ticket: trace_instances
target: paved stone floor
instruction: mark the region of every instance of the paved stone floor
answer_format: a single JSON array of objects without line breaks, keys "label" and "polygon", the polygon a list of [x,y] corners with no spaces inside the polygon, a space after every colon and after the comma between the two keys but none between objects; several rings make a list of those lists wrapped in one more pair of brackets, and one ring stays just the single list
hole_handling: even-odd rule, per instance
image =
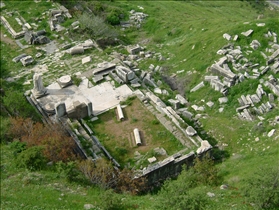
[{"label": "paved stone floor", "polygon": [[93,114],[96,115],[100,114],[118,105],[120,101],[124,101],[127,97],[133,94],[133,91],[126,85],[122,85],[116,88],[109,82],[105,82],[95,86],[90,87],[88,79],[84,79],[78,87],[76,85],[72,85],[65,88],[61,89],[58,83],[54,83],[46,87],[49,94],[37,100],[42,107],[49,106],[54,107],[56,103],[61,102],[65,102],[66,110],[71,109],[74,101],[78,101],[81,103],[85,102],[85,104],[88,99],[92,103],[93,107]]}]

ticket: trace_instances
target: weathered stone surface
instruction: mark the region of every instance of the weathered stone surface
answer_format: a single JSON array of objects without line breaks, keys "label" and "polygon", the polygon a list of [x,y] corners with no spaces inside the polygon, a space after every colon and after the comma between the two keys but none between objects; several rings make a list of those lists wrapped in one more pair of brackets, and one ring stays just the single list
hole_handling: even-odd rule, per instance
[{"label": "weathered stone surface", "polygon": [[151,163],[156,162],[157,161],[156,157],[152,156],[154,157],[148,158],[148,162]]},{"label": "weathered stone surface", "polygon": [[154,148],[154,152],[158,154],[163,156],[167,155],[167,153],[165,149],[164,148],[156,147],[158,148]]},{"label": "weathered stone surface", "polygon": [[210,68],[211,71],[215,73],[217,73],[225,77],[227,77],[233,80],[234,80],[238,77],[232,72],[228,71],[221,67],[216,64],[213,64]]},{"label": "weathered stone surface", "polygon": [[250,47],[255,50],[259,48],[261,45],[258,40],[254,40],[250,43]]},{"label": "weathered stone surface", "polygon": [[249,105],[246,105],[239,107],[235,110],[238,112],[239,112],[251,106]]},{"label": "weathered stone surface", "polygon": [[82,59],[82,64],[84,64],[90,62],[91,62],[92,58],[91,60],[91,56],[88,56]]},{"label": "weathered stone surface", "polygon": [[28,56],[21,58],[20,61],[24,67],[25,66],[26,66],[33,63],[34,62],[34,58],[33,60],[32,56],[29,56],[28,54]]},{"label": "weathered stone surface", "polygon": [[187,105],[188,103],[188,102],[182,95],[178,94],[174,97],[183,105]]},{"label": "weathered stone surface", "polygon": [[169,99],[168,101],[171,103],[174,108],[175,109],[179,109],[180,105],[180,104],[179,100]]},{"label": "weathered stone surface", "polygon": [[205,76],[204,80],[208,82],[211,82],[213,80],[219,80],[219,77],[217,76]]},{"label": "weathered stone surface", "polygon": [[61,77],[57,80],[57,81],[61,87],[62,88],[66,87],[72,84],[71,76],[70,75],[66,75]]},{"label": "weathered stone surface", "polygon": [[209,108],[210,106],[210,108],[215,104],[211,101],[210,101],[206,103]]},{"label": "weathered stone surface", "polygon": [[274,129],[270,130],[268,133],[268,137],[272,137],[274,134],[276,130]]},{"label": "weathered stone surface", "polygon": [[188,126],[186,129],[186,131],[187,135],[192,136],[196,135],[197,133],[197,132],[192,126]]},{"label": "weathered stone surface", "polygon": [[90,204],[84,204],[84,208],[85,210],[94,209],[96,207],[94,205]]},{"label": "weathered stone surface", "polygon": [[275,58],[279,55],[279,49],[277,49],[269,58],[266,62],[267,66],[268,65],[274,62]]},{"label": "weathered stone surface", "polygon": [[66,108],[65,103],[61,102],[57,102],[59,103],[55,104],[55,108],[56,116],[57,119],[65,115],[66,113]]},{"label": "weathered stone surface", "polygon": [[162,94],[162,90],[160,88],[156,87],[154,90],[154,93],[161,94]]},{"label": "weathered stone surface", "polygon": [[215,194],[211,192],[207,192],[207,196],[212,197],[210,198],[215,197]]},{"label": "weathered stone surface", "polygon": [[224,35],[223,33],[223,38],[224,38],[229,41],[231,40],[231,36],[229,34],[225,33]]},{"label": "weathered stone surface", "polygon": [[190,92],[194,92],[201,88],[205,86],[204,82],[202,82],[200,83],[190,90]]},{"label": "weathered stone surface", "polygon": [[253,30],[251,29],[245,32],[242,32],[241,34],[247,37],[251,35],[253,32]]},{"label": "weathered stone surface", "polygon": [[228,98],[226,97],[222,97],[218,99],[218,100],[220,104],[227,103],[228,102]]},{"label": "weathered stone surface", "polygon": [[265,26],[265,23],[257,23],[255,24],[259,27],[261,27]]},{"label": "weathered stone surface", "polygon": [[267,81],[265,82],[265,86],[269,87],[270,90],[277,96],[279,96],[279,89],[278,85],[273,85],[271,82]]},{"label": "weathered stone surface", "polygon": [[249,111],[247,110],[249,109],[244,109],[242,113],[243,113],[244,118],[248,120],[248,121],[252,121],[253,120],[251,115]]},{"label": "weathered stone surface", "polygon": [[257,94],[253,94],[252,96],[251,94],[251,99],[253,102],[254,103],[259,103],[260,101],[260,100]]},{"label": "weathered stone surface", "polygon": [[41,74],[37,74],[35,73],[33,77],[34,88],[32,89],[32,93],[35,98],[39,98],[47,94],[47,90],[44,86],[42,80],[42,76]]},{"label": "weathered stone surface", "polygon": [[182,113],[183,116],[191,120],[193,116],[193,114],[187,110],[184,110]]},{"label": "weathered stone surface", "polygon": [[201,145],[197,150],[197,154],[200,154],[207,151],[208,150],[212,148],[212,147],[207,140],[203,140],[201,143]]}]

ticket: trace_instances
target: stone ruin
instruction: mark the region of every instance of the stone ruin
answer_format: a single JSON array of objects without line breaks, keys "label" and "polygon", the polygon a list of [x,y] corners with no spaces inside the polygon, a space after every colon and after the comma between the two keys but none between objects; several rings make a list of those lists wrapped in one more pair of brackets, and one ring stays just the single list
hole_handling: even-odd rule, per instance
[{"label": "stone ruin", "polygon": [[46,31],[44,30],[39,30],[41,31],[34,32],[30,31],[26,31],[24,37],[25,41],[29,44],[35,45],[36,44],[45,44],[50,42],[50,39],[46,36],[44,35],[46,35]]},{"label": "stone ruin", "polygon": [[[266,65],[261,66],[257,63],[250,62],[245,56],[245,54],[249,55],[258,49],[261,45],[258,40],[252,40],[249,46],[242,48],[231,43],[226,45],[221,49],[217,51],[217,54],[224,56],[210,66],[209,71],[214,75],[206,75],[204,79],[215,91],[219,91],[226,97],[229,93],[230,86],[231,87],[238,84],[248,79],[259,79],[259,84],[254,94],[242,95],[238,100],[240,106],[236,110],[238,117],[250,121],[254,120],[254,115],[262,115],[272,110],[276,106],[275,102],[275,98],[279,99],[279,90],[278,79],[271,74],[267,79],[259,78],[263,76],[268,72],[272,72],[274,74],[278,74],[279,70],[279,46],[277,43],[277,34],[270,31],[263,36],[266,38],[273,38],[273,42],[269,42],[270,48],[266,48],[266,53],[272,53],[268,57],[264,52],[260,52],[266,61]],[[253,31],[251,29],[240,34],[246,37],[251,36]],[[192,89],[191,92],[192,92],[204,86],[201,81],[201,83]],[[231,40],[229,33],[222,36],[227,40]],[[263,87],[272,93],[267,94],[264,90]],[[262,97],[265,97],[269,100],[267,101]],[[262,102],[263,99],[266,102]]]},{"label": "stone ruin", "polygon": [[8,31],[12,36],[15,40],[16,39],[24,36],[25,32],[24,30],[20,31],[21,32],[16,32],[11,26],[7,20],[6,20],[4,16],[1,16],[1,22]]},{"label": "stone ruin", "polygon": [[65,28],[60,25],[63,21],[64,23],[64,18],[72,18],[72,17],[68,10],[64,6],[60,6],[60,8],[58,9],[54,9],[50,10],[49,15],[50,16],[49,23],[51,31],[60,31],[65,30],[63,29]]},{"label": "stone ruin", "polygon": [[33,77],[34,88],[32,89],[32,93],[33,95],[36,99],[44,96],[47,95],[47,90],[44,86],[42,80],[42,75],[40,74],[34,74]]},{"label": "stone ruin", "polygon": [[[134,26],[138,28],[140,28],[142,23],[143,23],[143,22],[148,16],[148,15],[142,12],[136,12],[135,10],[131,10],[130,12],[130,16],[128,21],[121,21],[120,24],[123,28],[128,28],[132,26]],[[143,7],[139,7],[140,9]]]}]

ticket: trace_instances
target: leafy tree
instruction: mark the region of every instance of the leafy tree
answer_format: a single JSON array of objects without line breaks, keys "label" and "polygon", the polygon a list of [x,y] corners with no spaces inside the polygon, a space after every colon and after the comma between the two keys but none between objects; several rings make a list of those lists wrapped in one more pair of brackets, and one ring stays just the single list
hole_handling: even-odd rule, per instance
[{"label": "leafy tree", "polygon": [[36,170],[40,170],[44,168],[46,165],[47,161],[45,157],[44,157],[42,153],[43,147],[38,146],[34,146],[25,150],[20,153],[19,154],[16,159],[16,166],[26,168],[32,171]]},{"label": "leafy tree", "polygon": [[256,209],[279,209],[279,168],[278,166],[274,168],[273,168],[269,166],[267,167],[263,167],[261,168],[250,177],[245,180],[244,179],[245,185],[242,189],[243,195],[245,198],[247,202],[251,203],[254,207]]}]

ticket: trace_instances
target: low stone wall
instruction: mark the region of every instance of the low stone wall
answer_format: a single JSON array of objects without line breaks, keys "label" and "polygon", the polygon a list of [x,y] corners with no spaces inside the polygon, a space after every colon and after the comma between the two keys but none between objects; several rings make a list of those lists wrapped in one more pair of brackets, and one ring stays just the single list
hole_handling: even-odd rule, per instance
[{"label": "low stone wall", "polygon": [[2,16],[1,17],[1,21],[4,26],[12,36],[12,37],[16,39],[17,38],[24,36],[25,32],[26,31],[21,31],[17,33],[17,32],[14,31],[14,30],[10,25],[6,19]]},{"label": "low stone wall", "polygon": [[183,167],[184,164],[188,167],[189,167],[193,165],[193,160],[194,160],[196,156],[194,152],[193,151],[185,155],[180,155],[182,154],[177,153],[157,163],[150,165],[142,170],[141,174],[136,178],[145,177],[147,181],[147,185],[150,187],[153,186],[158,185],[163,181],[170,177],[174,177],[178,175],[182,171]]}]

